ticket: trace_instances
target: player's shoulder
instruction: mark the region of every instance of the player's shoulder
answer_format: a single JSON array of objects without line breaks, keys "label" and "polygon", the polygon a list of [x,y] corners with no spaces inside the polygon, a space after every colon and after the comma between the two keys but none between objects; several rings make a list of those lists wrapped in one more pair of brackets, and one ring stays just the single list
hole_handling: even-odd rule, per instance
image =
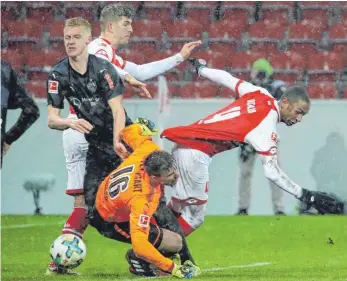
[{"label": "player's shoulder", "polygon": [[51,70],[50,75],[54,77],[55,76],[61,76],[68,75],[69,66],[68,57],[61,59],[57,64],[53,66]]},{"label": "player's shoulder", "polygon": [[113,48],[110,43],[107,42],[101,38],[97,38],[90,42],[88,46],[88,51],[90,54],[101,55],[102,55],[109,58],[110,59],[112,59]]}]

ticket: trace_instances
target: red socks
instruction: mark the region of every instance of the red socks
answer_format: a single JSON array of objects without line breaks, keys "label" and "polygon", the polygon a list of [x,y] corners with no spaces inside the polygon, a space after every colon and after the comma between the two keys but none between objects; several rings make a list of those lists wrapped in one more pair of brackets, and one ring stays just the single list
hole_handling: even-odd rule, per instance
[{"label": "red socks", "polygon": [[181,216],[178,219],[178,221],[182,229],[185,236],[187,236],[192,233],[195,229],[188,224],[185,219]]},{"label": "red socks", "polygon": [[63,228],[62,233],[63,234],[72,234],[76,235],[81,238],[83,237],[84,232],[89,224],[88,221],[85,216],[86,216],[87,210],[84,208],[74,208],[73,212],[71,214],[67,220]]}]

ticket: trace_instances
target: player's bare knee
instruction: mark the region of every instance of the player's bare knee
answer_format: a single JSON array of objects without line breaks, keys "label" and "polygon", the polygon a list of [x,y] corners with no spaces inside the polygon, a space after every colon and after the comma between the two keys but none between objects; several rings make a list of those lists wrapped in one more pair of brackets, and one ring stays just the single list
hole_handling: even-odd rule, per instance
[{"label": "player's bare knee", "polygon": [[179,252],[182,248],[182,239],[181,235],[178,234],[169,230],[163,229],[163,238],[161,243],[159,247],[159,250],[164,250],[170,252],[176,253]]},{"label": "player's bare knee", "polygon": [[86,207],[85,203],[85,199],[83,194],[77,194],[79,195],[75,195],[74,200],[74,207],[77,208],[84,208]]}]

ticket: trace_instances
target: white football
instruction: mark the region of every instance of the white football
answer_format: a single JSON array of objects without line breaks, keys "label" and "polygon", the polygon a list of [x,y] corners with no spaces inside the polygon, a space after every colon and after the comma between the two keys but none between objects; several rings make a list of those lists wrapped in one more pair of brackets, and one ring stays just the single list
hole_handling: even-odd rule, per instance
[{"label": "white football", "polygon": [[63,234],[56,239],[51,246],[50,251],[50,255],[55,265],[60,268],[71,269],[75,268],[82,263],[86,256],[86,247],[82,239],[72,234]]}]

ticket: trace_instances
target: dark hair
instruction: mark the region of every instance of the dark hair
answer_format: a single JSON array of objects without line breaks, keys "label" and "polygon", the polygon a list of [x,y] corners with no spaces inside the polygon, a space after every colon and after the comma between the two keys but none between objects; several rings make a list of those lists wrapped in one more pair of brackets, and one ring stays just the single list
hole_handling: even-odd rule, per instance
[{"label": "dark hair", "polygon": [[123,16],[131,19],[135,13],[135,12],[134,8],[130,5],[126,5],[121,3],[116,3],[118,4],[110,4],[104,7],[101,12],[100,16],[100,20],[101,30],[104,32],[106,28],[106,24],[111,21],[116,21],[120,20]]},{"label": "dark hair", "polygon": [[283,94],[282,98],[285,97],[287,98],[289,102],[293,102],[304,101],[310,104],[310,99],[308,94],[305,88],[300,86],[294,86],[286,89]]},{"label": "dark hair", "polygon": [[145,159],[144,164],[145,171],[151,176],[160,176],[167,172],[174,167],[174,160],[171,154],[165,151],[154,151]]}]

